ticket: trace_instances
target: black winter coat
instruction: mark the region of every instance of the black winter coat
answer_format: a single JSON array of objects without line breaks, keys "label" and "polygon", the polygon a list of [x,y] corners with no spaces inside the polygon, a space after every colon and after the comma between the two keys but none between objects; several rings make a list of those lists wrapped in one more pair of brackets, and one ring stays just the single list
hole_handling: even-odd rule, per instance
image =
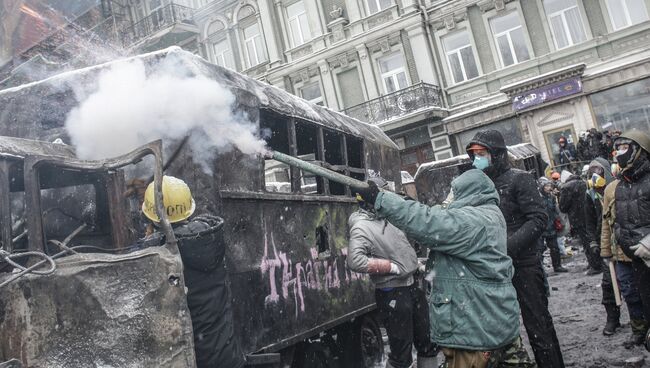
[{"label": "black winter coat", "polygon": [[192,321],[197,364],[197,368],[212,367],[229,367],[238,368],[244,365],[243,355],[235,339],[230,289],[227,285],[227,277],[224,260],[225,252],[225,243],[223,237],[223,219],[212,216],[196,216],[193,221],[174,227],[174,233],[177,238],[179,250],[184,267],[185,284],[188,289],[187,300]]},{"label": "black winter coat", "polygon": [[525,171],[514,169],[508,169],[493,180],[500,197],[500,208],[506,220],[508,236],[508,255],[512,258],[514,266],[524,266],[539,264],[537,248],[541,236],[547,225],[547,216],[537,184],[533,176]]},{"label": "black winter coat", "polygon": [[584,213],[585,193],[587,189],[586,183],[577,175],[573,175],[561,186],[560,190],[559,205],[560,211],[567,214],[568,216],[571,227],[575,229],[582,229],[585,225]]},{"label": "black winter coat", "polygon": [[585,204],[584,208],[585,226],[587,239],[590,243],[593,242],[600,244],[601,240],[601,234],[603,218],[601,196],[594,194],[592,195],[589,191],[583,196]]},{"label": "black winter coat", "polygon": [[548,217],[545,230],[543,231],[542,236],[546,237],[550,237],[557,236],[557,231],[555,228],[555,220],[559,218],[559,214],[557,208],[555,197],[551,194],[541,193],[542,197],[542,202],[544,206],[544,209]]},{"label": "black winter coat", "polygon": [[649,162],[646,154],[645,157],[640,157],[638,167],[629,169],[623,172],[622,179],[616,188],[615,197],[615,201],[616,217],[614,226],[614,230],[617,243],[628,257],[635,259],[634,252],[629,247],[638,244],[640,240],[650,233],[650,160]]}]

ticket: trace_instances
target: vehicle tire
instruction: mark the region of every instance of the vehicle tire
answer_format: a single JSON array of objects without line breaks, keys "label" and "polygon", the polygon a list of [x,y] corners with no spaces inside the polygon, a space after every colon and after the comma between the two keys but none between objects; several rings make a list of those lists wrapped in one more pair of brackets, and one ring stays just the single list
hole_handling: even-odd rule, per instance
[{"label": "vehicle tire", "polygon": [[381,331],[378,323],[373,316],[364,316],[360,322],[359,334],[360,336],[360,367],[366,368],[370,368],[375,366],[382,361],[384,354],[384,344]]},{"label": "vehicle tire", "polygon": [[378,323],[373,314],[368,314],[349,324],[346,330],[339,330],[338,334],[341,350],[342,365],[346,367],[370,368],[375,367],[384,359],[384,344],[381,331]]}]

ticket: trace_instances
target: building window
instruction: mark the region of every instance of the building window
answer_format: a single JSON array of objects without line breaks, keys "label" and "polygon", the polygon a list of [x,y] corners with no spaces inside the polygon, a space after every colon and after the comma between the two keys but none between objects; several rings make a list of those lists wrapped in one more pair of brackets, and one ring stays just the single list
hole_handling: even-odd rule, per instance
[{"label": "building window", "polygon": [[598,126],[602,130],[607,130],[612,131],[616,130],[625,131],[636,129],[646,132],[650,131],[650,106],[648,102],[650,99],[650,78],[646,78],[617,87],[606,90],[590,95],[591,103]]},{"label": "building window", "polygon": [[408,87],[407,75],[404,66],[404,62],[401,53],[397,53],[381,58],[378,61],[385,92],[387,93],[391,93],[399,90]]},{"label": "building window", "polygon": [[561,49],[587,40],[582,19],[578,5],[577,0],[545,0],[544,5],[557,49]]},{"label": "building window", "polygon": [[648,15],[644,0],[606,0],[608,10],[613,29],[616,30],[622,29],[642,22],[648,20]]},{"label": "building window", "polygon": [[527,44],[525,39],[524,30],[520,22],[519,16],[517,12],[512,12],[503,16],[492,18],[490,22],[494,36],[496,45],[503,67],[505,67],[528,60],[530,56]]},{"label": "building window", "polygon": [[314,104],[323,106],[324,104],[319,81],[314,83],[308,84],[300,88],[301,97],[309,102]]},{"label": "building window", "polygon": [[367,0],[368,10],[369,10],[369,14],[373,14],[386,9],[393,5],[393,0]]},{"label": "building window", "polygon": [[266,59],[263,41],[260,32],[259,24],[255,23],[243,29],[244,40],[244,44],[249,65],[249,67],[253,67],[267,60]]},{"label": "building window", "polygon": [[228,41],[229,40],[226,39],[213,43],[213,51],[214,59],[216,64],[228,68],[233,69],[232,56]]},{"label": "building window", "polygon": [[300,1],[286,7],[288,21],[291,37],[293,47],[299,46],[310,40],[311,40],[311,31],[309,26],[308,19],[303,2]]},{"label": "building window", "polygon": [[454,83],[459,83],[477,77],[479,73],[474,55],[468,32],[466,31],[462,31],[444,37],[443,42],[450,71],[452,75]]}]

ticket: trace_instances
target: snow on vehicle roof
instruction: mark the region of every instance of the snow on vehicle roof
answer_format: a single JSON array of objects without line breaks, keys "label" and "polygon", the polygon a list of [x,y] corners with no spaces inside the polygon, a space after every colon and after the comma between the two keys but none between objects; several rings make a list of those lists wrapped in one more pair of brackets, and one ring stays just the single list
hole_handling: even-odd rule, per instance
[{"label": "snow on vehicle roof", "polygon": [[[70,93],[77,83],[93,83],[93,77],[100,72],[116,63],[138,59],[142,60],[148,66],[167,58],[173,58],[178,68],[185,68],[190,75],[202,76],[218,82],[238,97],[238,102],[242,103],[251,104],[255,107],[271,110],[286,116],[315,123],[327,128],[343,132],[398,149],[395,143],[378,127],[363,122],[328,108],[310,103],[275,86],[267,84],[236,72],[210,63],[198,56],[175,46],[163,50],[131,57],[93,66],[65,72],[42,80],[11,88],[0,90],[0,107],[5,102],[11,101],[27,94],[37,94],[40,98],[37,102],[44,100],[51,96],[53,100],[62,93]],[[62,91],[61,85],[68,86]]]},{"label": "snow on vehicle roof", "polygon": [[[423,172],[437,169],[438,168],[458,165],[469,162],[469,156],[466,154],[463,154],[441,160],[424,163],[419,166],[414,178],[418,178]],[[509,156],[513,159],[520,159],[532,156],[541,152],[532,144],[530,143],[522,143],[506,147],[508,147]]]}]

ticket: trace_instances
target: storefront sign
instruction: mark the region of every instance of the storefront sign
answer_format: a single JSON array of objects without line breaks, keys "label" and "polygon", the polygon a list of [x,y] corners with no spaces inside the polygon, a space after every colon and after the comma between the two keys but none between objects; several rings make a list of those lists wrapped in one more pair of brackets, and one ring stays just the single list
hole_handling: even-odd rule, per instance
[{"label": "storefront sign", "polygon": [[579,93],[582,91],[582,84],[580,78],[576,77],[542,87],[529,91],[524,94],[516,96],[513,100],[513,110],[518,111],[542,104],[546,102]]}]

